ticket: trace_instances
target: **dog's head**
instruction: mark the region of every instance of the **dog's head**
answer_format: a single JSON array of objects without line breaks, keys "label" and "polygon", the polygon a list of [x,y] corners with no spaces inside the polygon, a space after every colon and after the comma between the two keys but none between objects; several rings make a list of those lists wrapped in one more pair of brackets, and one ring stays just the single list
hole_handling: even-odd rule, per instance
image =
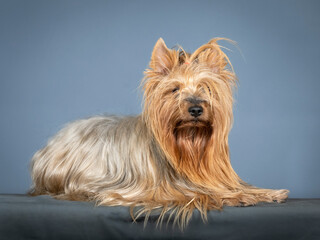
[{"label": "dog's head", "polygon": [[228,134],[232,123],[232,107],[233,101],[232,94],[232,90],[235,85],[235,76],[230,66],[228,58],[217,43],[217,39],[213,39],[199,48],[192,54],[186,53],[181,47],[177,50],[173,49],[168,49],[164,41],[160,37],[155,46],[152,55],[149,68],[145,72],[145,78],[143,82],[144,96],[144,109],[143,116],[145,120],[161,147],[173,166],[188,175],[195,167],[199,168],[208,154],[213,154],[213,151],[226,151]]}]

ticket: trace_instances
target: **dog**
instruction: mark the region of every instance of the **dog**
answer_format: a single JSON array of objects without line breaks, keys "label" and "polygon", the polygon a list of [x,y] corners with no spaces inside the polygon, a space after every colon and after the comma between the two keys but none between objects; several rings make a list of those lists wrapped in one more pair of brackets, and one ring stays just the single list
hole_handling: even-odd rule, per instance
[{"label": "dog", "polygon": [[149,67],[141,84],[144,94],[144,102],[142,115],[125,117],[115,116],[97,116],[76,121],[68,125],[53,137],[44,148],[34,154],[31,164],[31,173],[33,185],[29,192],[32,196],[47,194],[59,199],[82,201],[95,201],[98,205],[139,207],[134,219],[144,214],[148,216],[152,210],[160,209],[158,221],[161,221],[168,211],[178,225],[182,228],[186,226],[192,215],[193,209],[198,209],[203,219],[206,220],[208,210],[221,209],[225,206],[243,206],[254,205],[260,202],[283,202],[287,197],[289,191],[284,189],[278,190],[257,188],[241,180],[231,166],[229,154],[228,137],[233,121],[233,92],[237,84],[237,79],[227,55],[222,51],[218,41],[225,39],[216,38],[203,45],[191,54],[186,52],[181,46],[177,49],[169,49],[161,37],[154,46]]}]

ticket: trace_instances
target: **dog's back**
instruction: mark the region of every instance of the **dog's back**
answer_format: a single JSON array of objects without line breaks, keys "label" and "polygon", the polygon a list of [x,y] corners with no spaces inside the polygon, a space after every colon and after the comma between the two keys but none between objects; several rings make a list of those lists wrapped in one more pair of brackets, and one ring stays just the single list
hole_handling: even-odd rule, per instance
[{"label": "dog's back", "polygon": [[87,119],[79,120],[69,124],[54,136],[45,147],[38,151],[33,157],[31,167],[31,174],[34,185],[29,193],[33,195],[49,194],[61,198],[73,200],[87,200],[96,193],[108,188],[113,189],[116,185],[123,184],[128,180],[131,169],[136,169],[136,175],[144,174],[136,167],[149,162],[143,161],[137,162],[137,149],[144,149],[139,147],[135,149],[129,148],[132,146],[146,143],[144,127],[137,117],[98,116]]}]

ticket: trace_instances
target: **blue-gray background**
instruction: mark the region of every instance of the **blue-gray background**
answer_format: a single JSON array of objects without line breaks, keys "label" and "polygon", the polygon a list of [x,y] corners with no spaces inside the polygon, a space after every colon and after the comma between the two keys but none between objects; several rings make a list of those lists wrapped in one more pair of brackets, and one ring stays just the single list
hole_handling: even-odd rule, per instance
[{"label": "blue-gray background", "polygon": [[63,1],[29,1],[1,0],[0,5],[0,105],[0,193],[24,193],[31,183],[28,168],[30,159],[35,151],[44,145],[49,137],[59,130],[65,123],[80,118],[102,113],[137,114],[141,111],[141,93],[138,86],[149,60],[152,49],[157,39],[162,36],[169,47],[179,44],[191,52],[214,37],[226,37],[237,41],[240,49],[225,43],[233,51],[228,53],[239,79],[239,88],[236,94],[235,121],[230,137],[231,159],[233,167],[244,180],[261,187],[274,188],[287,188],[291,190],[291,197],[320,197],[320,160],[319,156],[320,90],[319,70],[320,66],[320,1],[314,1],[119,1]]}]

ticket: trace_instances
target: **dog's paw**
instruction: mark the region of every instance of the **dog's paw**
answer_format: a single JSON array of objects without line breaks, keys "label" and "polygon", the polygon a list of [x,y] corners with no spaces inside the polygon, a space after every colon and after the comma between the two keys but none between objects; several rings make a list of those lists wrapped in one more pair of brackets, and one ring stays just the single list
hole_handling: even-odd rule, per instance
[{"label": "dog's paw", "polygon": [[275,202],[281,203],[282,202],[286,202],[284,201],[288,198],[289,190],[285,189],[282,189],[278,190],[273,190],[272,193],[272,200]]}]

